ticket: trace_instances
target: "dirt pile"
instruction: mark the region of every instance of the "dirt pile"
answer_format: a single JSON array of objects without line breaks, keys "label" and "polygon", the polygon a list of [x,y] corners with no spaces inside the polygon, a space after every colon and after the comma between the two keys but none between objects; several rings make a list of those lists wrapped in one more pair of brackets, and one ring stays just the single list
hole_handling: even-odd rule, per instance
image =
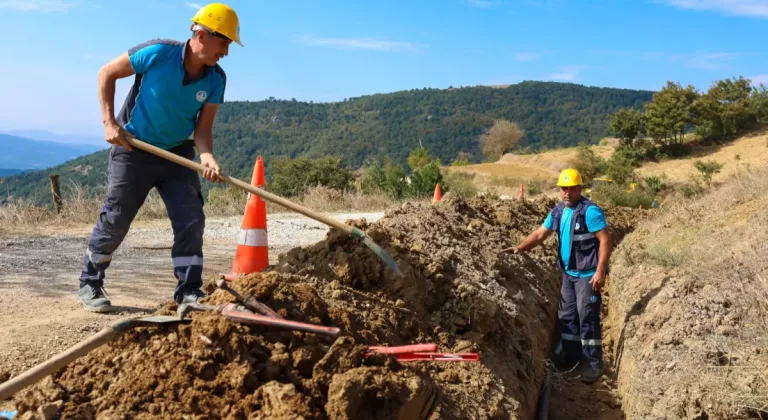
[{"label": "dirt pile", "polygon": [[[389,210],[383,219],[371,225],[363,220],[351,222],[365,231],[394,257],[404,275],[399,278],[359,241],[334,231],[316,245],[291,250],[266,272],[238,279],[232,286],[245,294],[252,294],[286,318],[340,327],[344,333],[338,339],[235,323],[213,314],[194,313],[192,323],[137,329],[83,357],[44,382],[17,394],[16,404],[21,414],[51,403],[68,418],[114,418],[131,415],[208,418],[402,419],[531,418],[535,409],[556,316],[560,277],[555,266],[555,251],[553,245],[540,247],[527,255],[499,255],[500,249],[517,244],[543,221],[555,201],[531,202],[446,198],[437,205],[405,205]],[[479,352],[480,363],[444,362],[401,363],[386,355],[365,356],[366,345],[397,345],[436,342],[440,351]],[[207,284],[212,294],[205,303],[227,303],[231,297]],[[170,304],[162,312],[172,314],[176,307]]]}]

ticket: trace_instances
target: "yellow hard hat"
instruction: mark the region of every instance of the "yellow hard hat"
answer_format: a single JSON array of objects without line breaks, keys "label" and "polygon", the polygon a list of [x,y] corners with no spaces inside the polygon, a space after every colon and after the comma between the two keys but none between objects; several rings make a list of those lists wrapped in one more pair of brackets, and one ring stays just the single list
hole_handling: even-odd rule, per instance
[{"label": "yellow hard hat", "polygon": [[200,8],[191,20],[196,23],[214,32],[222,35],[236,43],[244,47],[240,40],[240,30],[239,19],[235,11],[228,5],[221,3],[210,3]]},{"label": "yellow hard hat", "polygon": [[583,185],[582,178],[580,174],[577,170],[572,168],[569,168],[562,171],[559,177],[557,185],[559,187],[567,187],[579,185]]}]

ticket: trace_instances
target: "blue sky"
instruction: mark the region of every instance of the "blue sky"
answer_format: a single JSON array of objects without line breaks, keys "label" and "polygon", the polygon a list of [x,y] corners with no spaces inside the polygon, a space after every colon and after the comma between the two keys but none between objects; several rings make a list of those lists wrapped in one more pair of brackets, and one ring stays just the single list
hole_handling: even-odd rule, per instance
[{"label": "blue sky", "polygon": [[[337,101],[349,97],[416,88],[518,83],[524,79],[572,82],[586,85],[658,90],[668,79],[706,89],[713,80],[740,75],[768,83],[768,72],[765,43],[768,38],[768,0],[355,0],[230,0],[241,18],[241,36],[245,49],[233,44],[229,56],[220,62],[228,75],[227,100],[259,100],[271,97],[310,101]],[[0,130],[41,129],[64,133],[102,136],[96,79],[99,66],[134,45],[155,38],[187,39],[191,17],[200,3],[177,0],[120,0],[99,2],[92,0],[0,0],[5,36],[0,38],[0,80],[5,81],[3,100],[0,104]],[[119,80],[115,103],[118,110],[132,79]]]}]

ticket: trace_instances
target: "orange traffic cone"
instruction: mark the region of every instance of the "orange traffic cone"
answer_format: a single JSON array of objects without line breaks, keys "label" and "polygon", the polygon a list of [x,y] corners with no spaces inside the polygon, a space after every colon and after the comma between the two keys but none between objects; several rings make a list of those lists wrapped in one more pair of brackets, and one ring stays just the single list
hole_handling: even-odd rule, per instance
[{"label": "orange traffic cone", "polygon": [[439,182],[436,186],[434,193],[432,204],[439,202],[441,199],[441,193],[440,186]]},{"label": "orange traffic cone", "polygon": [[[249,274],[263,270],[269,265],[266,202],[258,196],[249,193],[245,211],[232,268],[232,272],[224,276],[225,280],[232,281],[241,274]],[[264,169],[262,157],[258,155],[251,184],[258,188],[264,188]]]}]

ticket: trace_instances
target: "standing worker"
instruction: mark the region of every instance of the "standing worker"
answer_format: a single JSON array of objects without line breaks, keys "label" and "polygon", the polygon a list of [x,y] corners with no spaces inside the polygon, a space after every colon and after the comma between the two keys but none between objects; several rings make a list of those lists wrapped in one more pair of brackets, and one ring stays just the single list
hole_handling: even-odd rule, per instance
[{"label": "standing worker", "polygon": [[[174,238],[171,255],[174,275],[178,282],[173,297],[177,303],[193,302],[202,297],[203,239],[205,219],[200,181],[195,171],[145,151],[132,148],[123,136],[124,131],[148,143],[192,160],[198,150],[205,180],[222,183],[219,166],[213,154],[213,122],[219,105],[223,102],[227,76],[217,62],[227,55],[232,41],[240,45],[238,16],[230,6],[213,2],[201,8],[192,18],[191,37],[184,42],[169,40],[153,40],[131,48],[101,68],[98,77],[99,96],[106,141],[112,145],[109,156],[107,196],[89,240],[80,277],[79,297],[85,309],[96,312],[108,312],[113,309],[104,289],[105,270],[109,267],[113,254],[124,239],[133,220],[151,190],[154,186],[163,200],[172,225]],[[114,114],[115,81],[135,74],[135,81],[118,116]]]},{"label": "standing worker", "polygon": [[565,169],[560,174],[557,185],[560,189],[562,202],[555,206],[541,226],[527,237],[520,245],[505,249],[501,252],[515,253],[524,252],[537,247],[555,231],[558,235],[558,265],[563,274],[558,314],[561,326],[561,340],[555,355],[556,364],[560,367],[575,366],[579,361],[582,354],[586,360],[581,379],[585,383],[592,384],[603,374],[600,315],[601,299],[601,290],[608,272],[608,264],[612,249],[612,240],[603,211],[598,205],[581,195],[583,186],[581,175],[574,169]]}]

